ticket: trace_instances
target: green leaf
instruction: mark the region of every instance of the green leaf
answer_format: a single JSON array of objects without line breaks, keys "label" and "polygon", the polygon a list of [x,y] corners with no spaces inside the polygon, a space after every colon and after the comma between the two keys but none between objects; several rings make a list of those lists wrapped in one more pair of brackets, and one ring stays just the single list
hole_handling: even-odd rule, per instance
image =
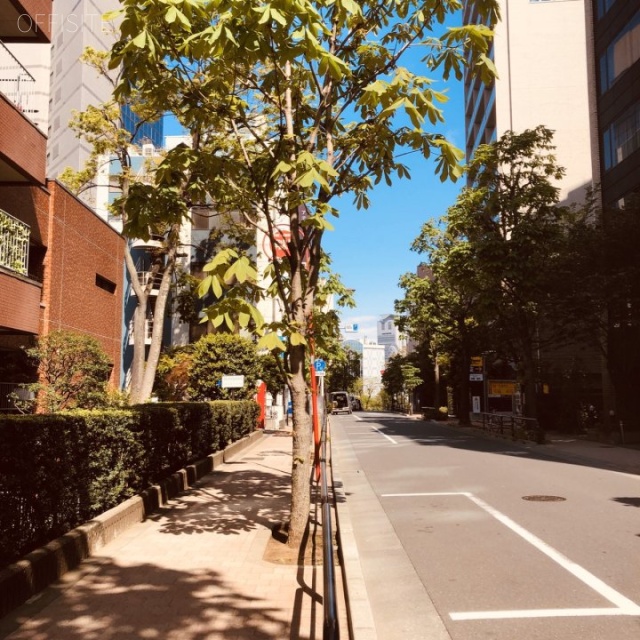
[{"label": "green leaf", "polygon": [[257,349],[265,349],[271,351],[277,350],[286,351],[286,346],[281,337],[277,333],[273,332],[269,332],[262,336],[259,340],[257,344]]},{"label": "green leaf", "polygon": [[297,332],[293,332],[292,334],[291,332],[289,339],[292,346],[306,345],[308,343],[307,342],[305,338],[301,333]]},{"label": "green leaf", "polygon": [[135,37],[132,41],[132,44],[137,47],[143,49],[145,46],[147,38],[147,31],[143,31]]},{"label": "green leaf", "polygon": [[223,289],[220,280],[217,276],[213,276],[211,282],[211,286],[214,294],[217,299],[221,298],[223,294]]},{"label": "green leaf", "polygon": [[178,11],[176,7],[174,6],[170,6],[167,10],[165,14],[165,21],[170,24],[176,21]]},{"label": "green leaf", "polygon": [[212,283],[213,277],[210,275],[204,278],[200,283],[197,290],[198,296],[202,298],[206,295],[210,288]]}]

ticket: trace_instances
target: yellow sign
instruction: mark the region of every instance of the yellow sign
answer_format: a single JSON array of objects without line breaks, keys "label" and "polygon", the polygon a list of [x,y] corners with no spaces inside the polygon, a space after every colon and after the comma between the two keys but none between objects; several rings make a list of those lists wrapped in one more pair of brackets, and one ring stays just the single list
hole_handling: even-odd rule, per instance
[{"label": "yellow sign", "polygon": [[491,396],[511,396],[515,395],[518,390],[518,386],[517,382],[513,381],[488,381],[488,394]]},{"label": "yellow sign", "polygon": [[482,368],[483,364],[483,360],[482,356],[477,356],[475,357],[471,357],[471,367],[473,367]]}]

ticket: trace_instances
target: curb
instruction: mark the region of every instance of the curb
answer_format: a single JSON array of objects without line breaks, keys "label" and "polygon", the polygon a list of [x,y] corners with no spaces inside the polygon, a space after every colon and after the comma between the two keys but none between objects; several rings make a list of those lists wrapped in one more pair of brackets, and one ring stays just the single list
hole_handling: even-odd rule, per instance
[{"label": "curb", "polygon": [[369,601],[367,596],[366,585],[363,575],[349,511],[346,502],[346,496],[343,483],[336,471],[332,461],[333,488],[335,501],[336,515],[336,535],[338,539],[340,560],[349,627],[349,640],[377,640],[377,634]]},{"label": "curb", "polygon": [[151,486],[140,494],[132,497],[45,545],[31,552],[18,561],[0,571],[0,619],[4,616],[59,579],[67,572],[79,566],[81,562],[134,525],[142,521],[169,500],[188,488],[196,481],[247,449],[264,436],[263,432],[258,430],[229,445],[222,451],[216,452],[178,471],[159,483]]}]

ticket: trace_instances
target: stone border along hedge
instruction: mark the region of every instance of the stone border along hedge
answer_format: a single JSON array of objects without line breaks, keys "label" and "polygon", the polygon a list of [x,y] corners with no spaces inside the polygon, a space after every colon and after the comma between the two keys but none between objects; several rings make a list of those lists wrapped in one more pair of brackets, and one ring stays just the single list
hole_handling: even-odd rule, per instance
[{"label": "stone border along hedge", "polygon": [[169,500],[190,487],[193,483],[243,451],[264,435],[260,429],[230,444],[223,450],[212,454],[174,473],[163,481],[153,485],[140,494],[129,499],[34,551],[0,571],[0,619],[4,616],[59,579],[67,572],[79,566],[81,562],[134,525],[142,521]]}]

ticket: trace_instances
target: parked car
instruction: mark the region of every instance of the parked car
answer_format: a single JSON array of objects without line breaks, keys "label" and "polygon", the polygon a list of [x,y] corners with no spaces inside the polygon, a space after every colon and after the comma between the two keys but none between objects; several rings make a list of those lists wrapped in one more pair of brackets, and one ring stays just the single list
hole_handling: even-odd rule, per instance
[{"label": "parked car", "polygon": [[355,396],[350,394],[350,400],[352,411],[358,411],[362,410],[362,407],[361,402],[359,398]]},{"label": "parked car", "polygon": [[346,391],[339,391],[335,392],[332,392],[329,397],[331,414],[345,413],[350,414],[352,413],[352,408],[350,396]]}]

